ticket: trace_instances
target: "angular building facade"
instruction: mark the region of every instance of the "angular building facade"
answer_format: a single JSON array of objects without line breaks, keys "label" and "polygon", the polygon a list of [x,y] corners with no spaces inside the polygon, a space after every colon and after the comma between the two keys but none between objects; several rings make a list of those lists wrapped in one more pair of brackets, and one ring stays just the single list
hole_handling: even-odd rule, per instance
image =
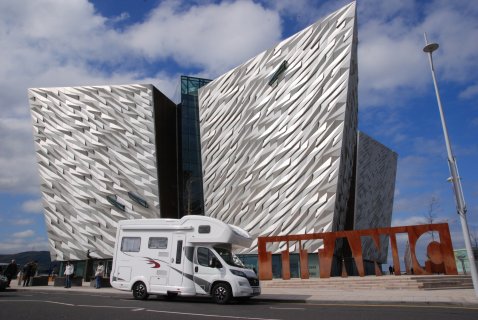
[{"label": "angular building facade", "polygon": [[[351,3],[277,45],[212,81],[193,77],[181,76],[181,102],[176,105],[151,85],[135,85],[29,89],[29,97],[52,260],[111,259],[118,219],[179,218],[188,214],[204,214],[244,228],[255,237],[375,228],[390,225],[397,157],[391,150],[358,131],[358,102],[357,35],[355,3]],[[376,252],[371,241],[364,239],[364,259],[385,262],[387,249]],[[302,247],[312,253],[322,246],[320,241],[302,242]],[[347,243],[336,243],[337,256],[347,256]],[[255,244],[241,252],[253,260],[257,249]],[[278,244],[268,250],[276,253],[286,248]],[[317,265],[317,253],[308,260]],[[298,249],[296,245],[289,248],[292,253]]]},{"label": "angular building facade", "polygon": [[[358,132],[356,166],[354,201],[353,230],[360,230],[387,227],[391,226],[394,193],[395,189],[395,181],[398,155],[387,147],[362,132]],[[386,263],[389,242],[387,237],[381,237],[381,250],[379,253],[371,238],[362,238],[363,258],[371,261],[377,261],[382,263]]]},{"label": "angular building facade", "polygon": [[151,85],[111,86],[52,88],[41,88],[29,89],[28,93],[34,130],[34,137],[39,168],[44,209],[52,260],[80,260],[90,258],[111,258],[114,246],[117,221],[125,219],[176,217],[177,208],[176,105]]},{"label": "angular building facade", "polygon": [[[205,214],[244,228],[254,236],[267,236],[310,233],[344,230],[348,211],[354,211],[349,198],[353,187],[354,162],[357,137],[357,40],[355,3],[352,3],[218,78],[199,90],[203,177],[205,200]],[[314,251],[320,246],[320,242],[309,242],[304,244],[305,248]],[[254,246],[243,253],[255,253],[257,248]],[[283,248],[270,248],[273,252]]]}]

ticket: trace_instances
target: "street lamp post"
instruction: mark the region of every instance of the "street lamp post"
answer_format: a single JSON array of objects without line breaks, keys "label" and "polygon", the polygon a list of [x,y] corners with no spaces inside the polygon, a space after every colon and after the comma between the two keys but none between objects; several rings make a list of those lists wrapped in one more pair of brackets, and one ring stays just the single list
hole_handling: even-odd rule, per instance
[{"label": "street lamp post", "polygon": [[467,211],[462,188],[457,167],[456,158],[454,157],[448,135],[448,132],[445,120],[435,73],[433,63],[432,53],[440,46],[436,43],[429,43],[425,32],[424,36],[426,46],[422,49],[428,55],[434,86],[441,120],[445,141],[447,151],[449,168],[451,175],[450,179],[453,185],[453,189],[456,202],[457,212],[460,218],[467,255],[470,263],[470,271],[472,278],[475,293],[478,297],[478,276],[471,244],[470,237],[466,215],[466,211]]}]

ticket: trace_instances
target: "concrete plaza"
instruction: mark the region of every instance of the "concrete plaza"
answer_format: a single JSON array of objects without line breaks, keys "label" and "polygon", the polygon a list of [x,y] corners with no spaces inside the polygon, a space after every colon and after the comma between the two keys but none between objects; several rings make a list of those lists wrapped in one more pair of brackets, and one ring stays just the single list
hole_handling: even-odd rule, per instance
[{"label": "concrete plaza", "polygon": [[[262,293],[259,297],[254,297],[253,300],[272,301],[285,303],[289,302],[302,303],[327,304],[347,304],[388,305],[395,305],[399,304],[414,305],[428,305],[437,307],[442,306],[454,306],[478,308],[478,299],[473,289],[460,289],[418,290],[415,288],[396,289],[354,288],[352,284],[356,281],[356,277],[350,277],[341,281],[345,282],[345,286],[335,288],[293,287],[271,287],[267,284],[262,285]],[[50,282],[48,286],[37,286],[23,287],[18,285],[16,281],[12,281],[11,286],[8,290],[60,291],[80,292],[102,294],[122,294],[132,296],[131,292],[122,291],[111,288],[94,289],[89,282],[84,282],[82,286],[74,286],[68,289],[61,287],[56,287]],[[393,276],[384,276],[381,280],[385,282]],[[347,282],[350,282],[351,286],[347,286]]]}]

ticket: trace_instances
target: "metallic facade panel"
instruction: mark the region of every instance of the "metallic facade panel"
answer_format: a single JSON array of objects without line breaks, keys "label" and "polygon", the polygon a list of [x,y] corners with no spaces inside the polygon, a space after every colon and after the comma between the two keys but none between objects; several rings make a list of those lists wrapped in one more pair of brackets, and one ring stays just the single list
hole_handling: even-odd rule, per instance
[{"label": "metallic facade panel", "polygon": [[88,249],[93,257],[104,258],[111,257],[115,240],[117,221],[122,219],[141,218],[156,218],[160,216],[154,112],[153,89],[152,85],[123,85],[119,86],[108,86],[53,88],[33,88],[28,91],[41,184],[51,255],[54,260],[85,259]]},{"label": "metallic facade panel", "polygon": [[[397,165],[397,154],[388,148],[360,131],[358,135],[357,152],[357,158],[354,221],[354,230],[360,230],[386,227],[390,227],[392,215],[396,173]],[[364,259],[386,263],[389,242],[388,237],[381,237],[381,250],[379,253],[375,245],[370,237],[362,239],[363,255]]]},{"label": "metallic facade panel", "polygon": [[[244,228],[254,236],[268,236],[341,230],[345,227],[345,218],[353,173],[353,166],[357,129],[357,47],[355,3],[352,3],[225,74],[199,90],[202,159],[204,179],[205,214]],[[304,247],[311,251],[317,249],[320,243],[307,242]],[[244,252],[257,252],[256,242],[253,247]],[[277,245],[272,251],[285,249]]]}]

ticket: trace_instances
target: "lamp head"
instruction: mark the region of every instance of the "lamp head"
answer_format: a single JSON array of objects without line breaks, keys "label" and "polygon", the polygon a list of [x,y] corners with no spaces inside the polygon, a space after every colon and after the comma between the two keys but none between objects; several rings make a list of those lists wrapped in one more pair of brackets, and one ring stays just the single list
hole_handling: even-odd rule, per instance
[{"label": "lamp head", "polygon": [[436,43],[430,43],[432,44],[427,44],[423,49],[423,51],[427,53],[431,53],[439,48],[439,45]]}]

